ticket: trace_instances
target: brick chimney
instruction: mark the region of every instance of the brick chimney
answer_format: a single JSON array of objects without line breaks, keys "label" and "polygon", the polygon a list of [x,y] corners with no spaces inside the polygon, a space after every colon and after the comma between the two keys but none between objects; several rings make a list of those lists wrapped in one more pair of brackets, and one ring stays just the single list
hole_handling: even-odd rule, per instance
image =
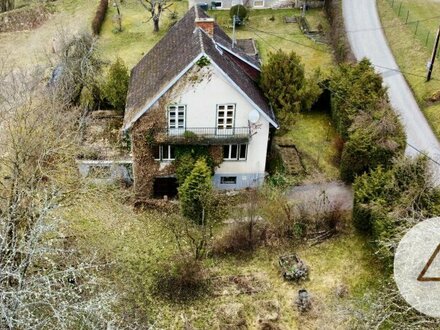
[{"label": "brick chimney", "polygon": [[203,30],[212,38],[214,33],[214,22],[215,22],[214,18],[196,18],[195,21],[195,25]]}]

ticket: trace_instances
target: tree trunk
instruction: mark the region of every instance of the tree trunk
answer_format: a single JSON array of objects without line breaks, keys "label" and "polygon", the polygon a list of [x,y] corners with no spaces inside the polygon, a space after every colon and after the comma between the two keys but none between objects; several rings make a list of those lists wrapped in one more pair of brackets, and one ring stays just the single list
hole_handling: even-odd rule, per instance
[{"label": "tree trunk", "polygon": [[155,32],[159,32],[159,17],[154,17],[153,20],[154,27],[153,31]]}]

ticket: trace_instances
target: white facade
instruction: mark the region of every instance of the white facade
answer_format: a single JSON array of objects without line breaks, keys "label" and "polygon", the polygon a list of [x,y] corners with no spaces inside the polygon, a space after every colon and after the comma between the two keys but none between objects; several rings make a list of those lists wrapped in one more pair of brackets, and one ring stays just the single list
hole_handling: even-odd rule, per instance
[{"label": "white facade", "polygon": [[[219,124],[219,115],[218,111],[223,109],[222,106],[229,106],[229,111],[233,110],[232,126],[242,131],[247,128],[251,133],[247,147],[245,159],[238,154],[235,160],[226,160],[215,170],[214,183],[220,189],[236,189],[258,185],[262,183],[264,178],[269,132],[269,122],[265,114],[260,112],[258,121],[252,124],[248,121],[251,111],[255,114],[256,108],[252,103],[234,84],[216,65],[212,64],[201,68],[196,65],[185,74],[180,80],[164,97],[172,107],[173,111],[180,106],[184,106],[185,110],[184,126],[187,131],[193,129],[198,132],[197,128],[204,129],[215,132]],[[177,128],[180,123],[174,122],[170,123],[170,114],[168,109],[168,124]],[[228,127],[221,132],[227,134],[234,131]],[[177,114],[172,114],[172,119],[178,120]],[[165,167],[167,162],[162,162],[161,168]],[[235,140],[232,136],[231,141]]]}]

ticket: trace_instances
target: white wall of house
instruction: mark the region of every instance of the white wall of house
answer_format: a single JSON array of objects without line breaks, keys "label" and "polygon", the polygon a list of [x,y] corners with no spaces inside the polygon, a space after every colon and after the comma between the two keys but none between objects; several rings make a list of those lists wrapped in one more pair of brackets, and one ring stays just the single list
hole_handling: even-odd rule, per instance
[{"label": "white wall of house", "polygon": [[[200,68],[197,65],[188,72],[175,87],[163,96],[171,104],[186,105],[185,129],[204,127],[213,129],[217,127],[217,106],[224,104],[235,104],[234,127],[249,127],[249,113],[256,109],[213,64]],[[252,126],[252,136],[248,144],[246,160],[225,160],[216,170],[214,182],[217,187],[227,189],[234,189],[259,184],[263,181],[265,168],[269,131],[269,123],[261,114],[258,122]],[[237,176],[236,184],[221,184],[221,176]]]}]

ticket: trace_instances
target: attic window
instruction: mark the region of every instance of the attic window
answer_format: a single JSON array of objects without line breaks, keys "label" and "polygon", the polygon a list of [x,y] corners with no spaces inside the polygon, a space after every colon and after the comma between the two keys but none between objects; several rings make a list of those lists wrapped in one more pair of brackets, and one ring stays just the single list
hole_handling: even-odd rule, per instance
[{"label": "attic window", "polygon": [[264,7],[264,0],[254,0],[254,7]]},{"label": "attic window", "polygon": [[186,105],[170,105],[168,108],[168,128],[171,129],[184,129],[185,127],[185,121]]},{"label": "attic window", "polygon": [[226,104],[222,105],[217,105],[217,129],[220,130],[231,129],[235,126],[234,125],[235,104]]}]

